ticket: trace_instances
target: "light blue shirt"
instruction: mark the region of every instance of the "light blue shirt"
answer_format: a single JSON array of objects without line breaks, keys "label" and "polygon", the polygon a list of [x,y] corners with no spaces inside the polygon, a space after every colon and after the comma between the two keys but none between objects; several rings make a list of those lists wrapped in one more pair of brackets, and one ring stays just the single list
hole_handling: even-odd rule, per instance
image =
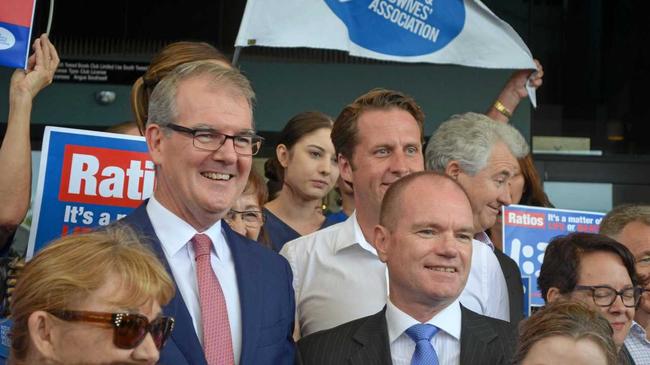
[{"label": "light blue shirt", "polygon": [[[459,364],[460,358],[461,321],[462,315],[461,308],[457,298],[453,303],[446,307],[426,323],[437,327],[439,330],[431,340],[431,343],[436,352],[439,365],[452,365]],[[415,342],[404,332],[409,328],[414,325],[421,323],[398,308],[389,300],[386,307],[386,317],[390,348],[392,361],[393,365],[410,365],[415,349]]]}]

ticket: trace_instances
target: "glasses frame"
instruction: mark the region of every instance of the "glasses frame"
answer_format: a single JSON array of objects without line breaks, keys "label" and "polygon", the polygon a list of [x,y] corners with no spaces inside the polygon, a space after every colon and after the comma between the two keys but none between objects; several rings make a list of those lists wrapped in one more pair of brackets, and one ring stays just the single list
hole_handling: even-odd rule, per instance
[{"label": "glasses frame", "polygon": [[227,222],[231,220],[227,217],[232,213],[233,213],[237,215],[242,215],[246,213],[257,213],[261,216],[261,220],[258,225],[250,225],[247,221],[243,219],[243,216],[241,219],[247,227],[254,228],[258,228],[264,225],[266,219],[265,215],[262,210],[250,210],[240,211],[232,209],[230,209],[224,218]]},{"label": "glasses frame", "polygon": [[[114,313],[87,311],[63,310],[50,310],[50,314],[64,321],[73,321],[95,323],[111,325],[113,328],[113,342],[116,347],[123,349],[133,349],[140,345],[145,339],[147,334],[151,333],[154,343],[158,349],[160,351],[171,334],[174,328],[175,321],[173,317],[162,316],[155,319],[150,322],[146,316],[135,313],[128,313],[124,312]],[[139,338],[134,338],[132,343],[126,344],[119,340],[126,336],[120,334],[119,330],[128,319],[134,317],[146,324],[144,330],[143,335]],[[159,323],[162,327],[162,337],[160,344],[156,343],[156,337],[153,331]]]},{"label": "glasses frame", "polygon": [[[591,295],[595,305],[602,307],[610,307],[616,300],[620,296],[622,304],[626,307],[631,308],[636,308],[640,300],[642,294],[644,290],[641,287],[637,286],[630,288],[628,288],[618,291],[613,288],[609,286],[603,285],[590,286],[582,285],[576,285],[573,290],[591,291]],[[608,289],[615,293],[610,303],[606,305],[597,303],[595,293],[597,289]],[[629,289],[633,289],[635,294],[634,301],[634,305],[627,305],[623,296],[624,291],[631,290]]]},{"label": "glasses frame", "polygon": [[[241,156],[254,156],[258,154],[261,149],[262,142],[264,141],[264,138],[256,134],[251,134],[241,133],[243,134],[230,135],[207,128],[199,128],[195,129],[189,128],[173,123],[168,123],[162,126],[177,132],[187,134],[192,136],[193,146],[198,149],[213,152],[218,151],[226,142],[230,138],[233,142],[233,146],[236,153]],[[197,146],[196,135],[199,133],[207,133],[224,137],[223,142],[215,149],[213,149]],[[240,137],[249,137],[252,139],[251,143],[251,147],[254,152],[250,153],[240,153],[234,139]]]}]

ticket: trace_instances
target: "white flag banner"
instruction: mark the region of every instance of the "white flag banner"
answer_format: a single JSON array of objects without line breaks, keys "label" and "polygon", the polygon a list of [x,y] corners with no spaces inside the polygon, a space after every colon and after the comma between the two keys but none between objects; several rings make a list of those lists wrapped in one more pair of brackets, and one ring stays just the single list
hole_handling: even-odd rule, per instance
[{"label": "white flag banner", "polygon": [[500,19],[478,0],[248,0],[235,46],[304,47],[348,51],[350,55],[391,61],[454,64],[476,67],[510,69],[536,69],[528,47],[510,25]]}]

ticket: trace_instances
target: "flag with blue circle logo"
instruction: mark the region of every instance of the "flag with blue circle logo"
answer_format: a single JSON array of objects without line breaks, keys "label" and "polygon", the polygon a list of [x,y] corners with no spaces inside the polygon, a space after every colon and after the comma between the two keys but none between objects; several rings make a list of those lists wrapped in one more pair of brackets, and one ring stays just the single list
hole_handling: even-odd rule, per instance
[{"label": "flag with blue circle logo", "polygon": [[536,69],[531,53],[519,35],[505,22],[492,13],[484,4],[476,0],[248,0],[235,46],[304,47],[347,51],[350,55],[391,61],[412,62],[446,63],[485,68]]},{"label": "flag with blue circle logo", "polygon": [[0,0],[0,66],[6,66],[14,68],[26,68],[28,57],[35,0]]},{"label": "flag with blue circle logo", "polygon": [[553,238],[573,232],[583,232],[598,233],[600,224],[605,214],[601,213],[537,207],[518,205],[511,205],[503,208],[502,216],[503,228],[503,252],[514,260],[519,266],[529,307],[523,312],[529,316],[531,307],[539,307],[544,305],[544,300],[541,295],[537,282],[544,257],[545,249]]}]

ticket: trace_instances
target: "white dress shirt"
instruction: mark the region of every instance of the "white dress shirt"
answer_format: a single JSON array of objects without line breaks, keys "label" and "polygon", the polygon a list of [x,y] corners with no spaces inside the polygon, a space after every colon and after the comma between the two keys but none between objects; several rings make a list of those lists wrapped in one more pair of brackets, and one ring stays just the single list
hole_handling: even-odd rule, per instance
[{"label": "white dress shirt", "polygon": [[[294,274],[293,283],[296,300],[296,314],[302,336],[326,329],[379,312],[386,305],[387,291],[386,266],[380,261],[374,248],[364,237],[353,213],[346,221],[288,242],[280,252],[288,261]],[[461,295],[460,302],[469,309],[481,314],[508,321],[509,315],[506,283],[497,260],[490,248],[482,243],[474,240],[471,269],[467,284]]]},{"label": "white dress shirt", "polygon": [[[459,364],[460,357],[461,320],[462,315],[458,299],[425,323],[433,325],[440,329],[430,341],[437,354],[439,365],[451,365]],[[421,323],[393,305],[389,299],[386,308],[386,317],[391,356],[393,365],[410,365],[415,350],[416,344],[405,332],[409,327]]]},{"label": "white dress shirt", "polygon": [[211,266],[217,277],[225,297],[230,327],[235,364],[239,364],[241,353],[242,332],[240,299],[234,263],[230,249],[226,241],[219,221],[203,232],[198,232],[191,226],[163,206],[152,196],[147,205],[146,209],[156,234],[161,243],[162,249],[170,267],[179,292],[183,299],[190,314],[198,338],[201,343],[203,330],[202,326],[198,286],[193,248],[190,240],[198,233],[206,234],[213,241],[213,249],[210,253]]}]

